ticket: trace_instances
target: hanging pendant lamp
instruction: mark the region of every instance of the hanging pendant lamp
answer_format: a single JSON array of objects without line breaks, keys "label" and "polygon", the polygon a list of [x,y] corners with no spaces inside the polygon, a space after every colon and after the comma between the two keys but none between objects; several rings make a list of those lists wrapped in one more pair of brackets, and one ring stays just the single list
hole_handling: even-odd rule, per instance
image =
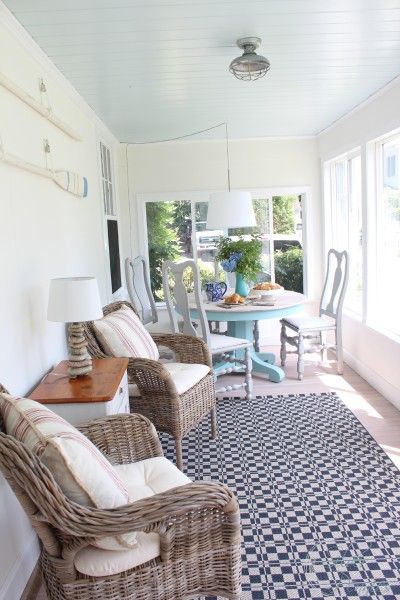
[{"label": "hanging pendant lamp", "polygon": [[227,173],[227,191],[211,193],[208,206],[206,230],[223,230],[231,228],[256,227],[256,221],[251,194],[247,191],[231,190],[230,183],[230,169],[229,154],[228,131],[227,123],[225,123],[226,141]]}]

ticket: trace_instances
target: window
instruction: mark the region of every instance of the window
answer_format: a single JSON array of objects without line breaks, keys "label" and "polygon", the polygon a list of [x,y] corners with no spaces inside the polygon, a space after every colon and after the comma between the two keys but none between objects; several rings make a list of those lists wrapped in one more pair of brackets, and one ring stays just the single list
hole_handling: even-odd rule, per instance
[{"label": "window", "polygon": [[111,163],[111,154],[110,149],[105,146],[101,141],[100,143],[101,168],[104,210],[105,215],[116,216],[116,209],[114,199]]},{"label": "window", "polygon": [[327,171],[329,196],[326,203],[327,231],[331,246],[340,251],[347,250],[350,258],[350,264],[349,281],[344,306],[349,310],[362,317],[363,289],[363,262],[362,239],[362,206],[361,183],[361,157],[359,152],[354,152],[329,162]]},{"label": "window", "polygon": [[101,180],[102,180],[103,203],[104,213],[106,222],[107,240],[109,259],[111,286],[112,293],[114,293],[122,287],[120,257],[118,223],[113,181],[111,150],[100,141]]},{"label": "window", "polygon": [[[202,283],[218,278],[225,279],[226,275],[220,268],[217,276],[215,272],[215,260],[218,240],[222,234],[234,237],[240,235],[249,236],[253,232],[248,229],[231,229],[225,232],[220,230],[212,231],[206,229],[208,202],[192,200],[145,201],[145,209],[147,229],[147,246],[149,259],[151,284],[156,300],[163,301],[162,282],[162,261],[167,260],[176,260],[180,258],[194,258],[199,266]],[[263,244],[263,270],[259,279],[276,281],[288,289],[303,291],[302,213],[300,196],[290,196],[273,196],[253,200],[257,223],[256,231],[261,233]]]},{"label": "window", "polygon": [[[377,143],[376,147],[377,165],[376,223],[376,288],[379,292],[374,313],[371,317],[374,323],[400,336],[400,313],[398,307],[398,300],[400,292],[400,180],[399,176],[400,142],[400,135],[396,135]],[[384,310],[381,309],[384,301]]]}]

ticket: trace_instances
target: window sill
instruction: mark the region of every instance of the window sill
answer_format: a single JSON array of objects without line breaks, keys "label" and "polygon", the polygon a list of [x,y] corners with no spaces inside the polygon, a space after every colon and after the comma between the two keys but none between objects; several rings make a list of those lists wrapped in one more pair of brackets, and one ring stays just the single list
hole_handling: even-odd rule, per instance
[{"label": "window sill", "polygon": [[371,330],[378,333],[394,342],[400,344],[400,334],[396,334],[396,333],[384,328],[380,325],[369,322],[368,321],[365,325]]},{"label": "window sill", "polygon": [[374,324],[373,322],[363,322],[360,316],[348,310],[344,310],[343,313],[345,317],[350,319],[356,322],[372,332],[380,335],[395,343],[400,345],[400,334],[397,334],[386,329],[378,324]]}]

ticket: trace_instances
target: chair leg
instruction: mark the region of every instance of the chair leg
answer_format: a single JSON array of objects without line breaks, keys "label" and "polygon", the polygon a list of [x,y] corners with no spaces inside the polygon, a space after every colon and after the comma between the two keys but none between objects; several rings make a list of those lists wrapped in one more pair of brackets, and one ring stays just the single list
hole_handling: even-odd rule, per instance
[{"label": "chair leg", "polygon": [[304,371],[304,342],[303,337],[301,333],[299,333],[298,338],[298,360],[297,365],[298,379],[301,380],[303,379]]},{"label": "chair leg", "polygon": [[260,352],[259,340],[260,336],[259,327],[259,322],[257,319],[255,322],[254,320],[253,332],[253,336],[254,344],[253,342],[255,352]]},{"label": "chair leg", "polygon": [[286,328],[284,323],[282,321],[281,326],[281,332],[280,339],[281,343],[280,354],[281,362],[281,366],[285,366],[286,358]]},{"label": "chair leg", "polygon": [[253,386],[252,373],[252,363],[251,356],[250,347],[245,348],[245,381],[246,399],[251,401],[252,397]]},{"label": "chair leg", "polygon": [[327,362],[327,358],[326,339],[326,333],[323,331],[321,331],[320,334],[320,339],[321,347],[322,345],[320,356],[321,354],[321,361],[323,364]]},{"label": "chair leg", "polygon": [[177,438],[176,437],[175,442],[176,464],[178,468],[178,469],[182,470],[183,465],[182,454],[182,440]]},{"label": "chair leg", "polygon": [[336,327],[335,334],[336,349],[337,361],[337,371],[339,375],[343,374],[344,361],[343,360],[343,350],[342,335],[341,330]]},{"label": "chair leg", "polygon": [[210,415],[211,419],[211,433],[212,439],[216,439],[218,436],[218,431],[216,415],[216,410],[215,405],[214,407],[211,411]]}]

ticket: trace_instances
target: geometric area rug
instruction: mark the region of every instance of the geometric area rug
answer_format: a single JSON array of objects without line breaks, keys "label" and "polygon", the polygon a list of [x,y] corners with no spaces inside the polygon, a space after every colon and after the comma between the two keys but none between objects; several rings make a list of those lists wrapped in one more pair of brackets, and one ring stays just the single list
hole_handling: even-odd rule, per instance
[{"label": "geometric area rug", "polygon": [[[183,440],[183,457],[186,474],[193,479],[216,479],[228,485],[236,494],[240,505],[243,541],[243,599],[369,599],[400,600],[400,472],[357,419],[334,393],[255,397],[252,401],[236,398],[228,398],[217,401],[219,437],[216,441],[210,439],[209,418],[205,420]],[[161,434],[164,451],[174,461],[173,441],[169,436]]]}]

